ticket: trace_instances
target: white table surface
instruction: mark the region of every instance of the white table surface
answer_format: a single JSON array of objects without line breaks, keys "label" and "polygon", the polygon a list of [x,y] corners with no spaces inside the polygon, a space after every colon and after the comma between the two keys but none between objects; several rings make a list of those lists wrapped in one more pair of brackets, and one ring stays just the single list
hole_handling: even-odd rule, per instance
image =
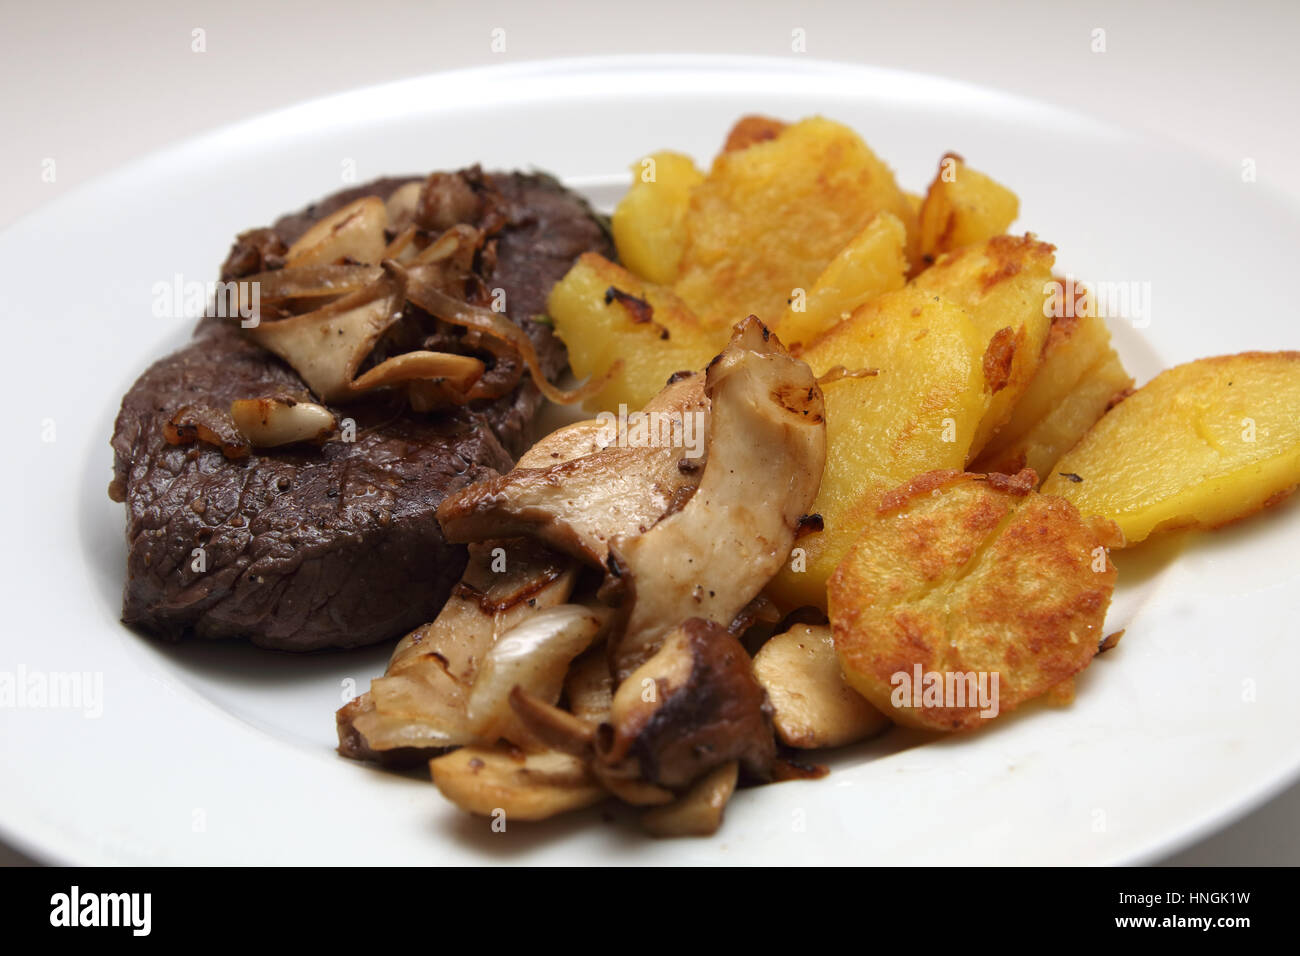
[{"label": "white table surface", "polygon": [[[1093,2],[799,3],[752,0],[743,3],[578,1],[552,5],[477,0],[473,3],[312,0],[308,3],[199,2],[0,2],[0,137],[0,229],[55,197],[160,146],[254,114],[338,91],[450,68],[553,57],[627,53],[676,52],[803,56],[874,64],[949,76],[1048,101],[1170,138],[1234,167],[1253,158],[1260,181],[1300,199],[1300,125],[1296,121],[1300,90],[1300,4],[1293,2]],[[1300,864],[1300,786],[1293,786],[1238,822],[1167,860],[1176,865]],[[790,40],[795,29],[804,30],[806,53],[792,53]],[[27,860],[0,843],[0,864]],[[504,29],[505,52],[492,52],[493,30]],[[1106,52],[1091,51],[1096,29],[1105,30]],[[206,51],[193,52],[194,30],[202,30]],[[55,160],[55,182],[41,176],[48,159]]]}]

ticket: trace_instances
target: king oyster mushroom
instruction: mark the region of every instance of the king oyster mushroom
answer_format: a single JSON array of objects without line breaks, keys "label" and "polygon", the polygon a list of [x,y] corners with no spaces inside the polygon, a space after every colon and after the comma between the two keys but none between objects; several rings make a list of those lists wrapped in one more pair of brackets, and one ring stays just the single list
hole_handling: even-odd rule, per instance
[{"label": "king oyster mushroom", "polygon": [[[681,506],[698,487],[706,459],[688,457],[682,446],[621,447],[607,422],[595,420],[572,425],[548,439],[548,449],[528,453],[508,475],[475,483],[448,497],[439,508],[438,518],[449,541],[461,543],[508,535],[531,535],[595,567],[604,567],[610,539],[641,534]],[[689,374],[669,384],[641,412],[683,421],[691,415],[703,446],[709,415],[702,374]],[[573,455],[561,460],[560,443]]]},{"label": "king oyster mushroom", "polygon": [[[370,694],[340,711],[341,751],[368,757],[381,747],[468,745],[430,762],[431,774],[442,793],[465,810],[533,819],[587,805],[608,794],[652,810],[643,817],[647,830],[664,835],[713,832],[741,771],[752,779],[771,779],[776,758],[771,706],[743,646],[727,629],[784,561],[820,482],[825,449],[822,396],[808,367],[790,356],[757,320],[740,323],[729,345],[704,373],[676,378],[646,409],[700,414],[708,425],[707,458],[688,459],[677,446],[623,447],[600,421],[581,422],[553,433],[526,453],[513,471],[449,498],[439,515],[452,540],[471,541],[472,569],[502,536],[524,536],[610,573],[600,596],[615,600],[617,619],[594,593],[575,604],[570,577],[541,607],[521,611],[510,632],[477,627],[471,666],[452,666],[444,653],[414,650],[415,634],[400,645],[386,677],[374,683]],[[428,670],[420,700],[401,682],[387,695],[386,682],[411,676]],[[438,620],[451,647],[461,610],[451,605]],[[499,738],[522,750],[502,749]]]},{"label": "king oyster mushroom", "polygon": [[625,534],[609,542],[609,566],[630,605],[626,626],[610,648],[615,677],[625,678],[655,653],[665,634],[686,617],[700,617],[726,625],[753,599],[789,556],[801,523],[816,497],[825,461],[826,445],[823,395],[808,365],[791,356],[762,323],[752,316],[736,327],[730,344],[707,368],[704,388],[711,410],[707,463],[698,487],[687,503],[642,534]]},{"label": "king oyster mushroom", "polygon": [[[404,637],[394,650],[385,675],[372,681],[370,691],[343,706],[337,715],[340,754],[361,759],[377,759],[392,763],[409,763],[449,747],[478,742],[467,708],[480,667],[499,638],[539,612],[565,604],[571,595],[577,574],[571,560],[527,539],[502,540],[473,545],[465,574],[437,618]],[[570,630],[577,625],[564,618],[556,623]],[[492,712],[485,699],[479,706],[482,713]],[[505,559],[505,571],[492,569]]]},{"label": "king oyster mushroom", "polygon": [[[481,668],[498,640],[538,613],[567,604],[578,575],[573,560],[529,539],[503,537],[471,544],[469,562],[461,581],[436,619],[403,638],[394,651],[384,677],[372,681],[371,690],[342,707],[336,715],[341,754],[359,759],[378,759],[390,763],[409,763],[449,747],[470,744],[480,739],[470,719],[469,704]],[[516,471],[591,453],[591,423],[578,422],[543,437],[519,459]],[[576,636],[592,628],[576,619],[585,618],[599,623],[586,638],[587,644],[596,638],[608,615],[605,608],[595,607],[550,622],[558,633],[545,643],[572,659],[586,648]],[[512,685],[498,683],[492,696],[480,691],[476,715],[484,721],[482,729],[514,722],[505,716]],[[543,666],[535,672],[548,682],[554,679],[554,669]],[[562,683],[567,667],[558,672]],[[495,663],[489,673],[499,673]]]}]

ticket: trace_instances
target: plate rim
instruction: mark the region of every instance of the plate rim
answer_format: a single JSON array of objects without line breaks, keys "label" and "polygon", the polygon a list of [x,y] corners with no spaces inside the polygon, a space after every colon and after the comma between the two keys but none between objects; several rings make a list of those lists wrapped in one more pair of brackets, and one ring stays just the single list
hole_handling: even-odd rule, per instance
[{"label": "plate rim", "polygon": [[[0,233],[2,240],[52,214],[50,210],[82,202],[86,196],[111,187],[116,179],[132,177],[151,165],[167,163],[170,158],[232,135],[250,135],[294,117],[302,119],[380,98],[399,90],[415,90],[452,81],[472,81],[487,75],[500,80],[530,76],[591,76],[613,68],[620,72],[676,73],[686,69],[732,75],[756,72],[765,74],[794,72],[804,76],[826,76],[847,72],[910,83],[924,83],[929,89],[958,89],[1062,117],[1070,117],[1141,141],[1161,143],[1220,168],[1228,165],[1213,155],[1166,135],[1134,129],[1074,109],[958,79],[932,74],[819,58],[694,54],[613,55],[532,59],[438,71],[333,93],[257,114],[168,144],[131,159],[84,182],[9,223]],[[1300,760],[1275,772],[1268,781],[1244,788],[1250,795],[1218,809],[1203,812],[1201,819],[1172,838],[1153,838],[1145,847],[1136,847],[1123,862],[1146,862],[1173,854],[1245,816],[1300,779]],[[6,812],[0,815],[0,834],[10,845],[33,857],[69,862],[85,858],[75,845],[65,845],[55,832],[37,839],[29,820],[22,831],[10,823],[13,804],[0,798]],[[1260,183],[1270,196],[1296,212],[1300,205],[1288,192]]]}]

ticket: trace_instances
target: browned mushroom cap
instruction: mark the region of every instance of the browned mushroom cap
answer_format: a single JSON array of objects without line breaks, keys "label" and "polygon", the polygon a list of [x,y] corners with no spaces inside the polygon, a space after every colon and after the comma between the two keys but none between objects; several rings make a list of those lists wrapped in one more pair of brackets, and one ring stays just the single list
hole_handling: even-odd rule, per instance
[{"label": "browned mushroom cap", "polygon": [[[545,451],[532,450],[510,474],[480,482],[446,498],[437,513],[448,540],[466,542],[507,535],[533,535],[564,552],[597,567],[603,567],[611,538],[643,533],[691,496],[703,473],[704,457],[689,458],[682,446],[619,447],[613,428],[596,420],[569,426],[541,443],[554,448],[555,461],[546,461]],[[708,404],[703,392],[703,375],[691,375],[668,386],[641,411],[676,416],[690,415],[707,430]]]},{"label": "browned mushroom cap", "polygon": [[689,614],[728,625],[787,560],[803,516],[811,510],[825,465],[826,443],[823,396],[808,365],[788,354],[780,341],[752,316],[737,326],[729,345],[707,368],[705,390],[712,406],[707,462],[699,487],[687,503],[645,533],[611,541],[609,566],[632,603],[624,634],[612,643],[614,675],[623,678],[654,654],[666,632]]},{"label": "browned mushroom cap", "polygon": [[692,617],[670,633],[656,653],[617,687],[609,721],[596,736],[596,772],[603,779],[639,780],[678,792],[704,774],[734,759],[755,778],[768,779],[776,755],[769,703],[753,674],[750,659],[737,639],[719,624]]}]

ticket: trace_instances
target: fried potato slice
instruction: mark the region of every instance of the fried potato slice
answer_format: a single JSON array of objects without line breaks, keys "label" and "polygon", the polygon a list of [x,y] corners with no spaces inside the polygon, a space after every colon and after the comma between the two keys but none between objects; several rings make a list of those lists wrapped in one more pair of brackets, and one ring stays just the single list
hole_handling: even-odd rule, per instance
[{"label": "fried potato slice", "polygon": [[1010,418],[1012,410],[1033,380],[1050,327],[1051,270],[1054,260],[1054,247],[1027,235],[1023,237],[999,236],[940,258],[911,282],[919,290],[940,295],[967,310],[987,345],[983,370],[993,398],[969,446],[973,457]]},{"label": "fried potato slice", "polygon": [[836,255],[880,211],[890,212],[906,225],[909,237],[915,233],[915,214],[889,169],[852,129],[818,116],[786,127],[775,138],[718,155],[704,181],[693,190],[686,220],[687,240],[675,289],[707,327],[726,327],[752,313],[769,324],[779,320],[795,288],[809,289]]},{"label": "fried potato slice", "polygon": [[1015,194],[986,175],[970,168],[958,154],[948,153],[943,157],[920,210],[919,223],[919,248],[925,261],[932,262],[938,255],[990,239],[1005,232],[1019,215],[1019,201]]},{"label": "fried potato slice", "polygon": [[1134,385],[1113,347],[1104,320],[1094,314],[1054,317],[1039,367],[1024,395],[1013,408],[1011,417],[970,466],[972,472],[1012,474],[1028,466],[1044,480],[1060,456],[1074,446],[1101,416]]},{"label": "fried potato slice", "polygon": [[1042,491],[1066,497],[1086,514],[1104,515],[1118,523],[1130,544],[1144,539],[1153,532],[1176,527],[1216,527],[1252,513],[1289,494],[1300,481],[1300,352],[1250,352],[1198,360],[1166,370],[1109,411],[1055,466]]},{"label": "fried potato slice", "polygon": [[660,151],[644,158],[632,167],[635,179],[632,186],[617,205],[612,216],[612,230],[619,258],[626,268],[646,281],[669,286],[675,281],[686,240],[685,216],[689,207],[691,190],[705,178],[689,156],[669,151]]},{"label": "fried potato slice", "polygon": [[834,643],[848,683],[897,723],[936,730],[967,730],[1050,690],[1086,667],[1098,649],[1116,575],[1105,549],[1121,542],[1117,529],[1107,519],[1083,518],[1066,500],[1033,492],[1036,475],[978,476],[951,470],[923,474],[888,494],[830,580],[829,601]]},{"label": "fried potato slice", "polygon": [[986,342],[966,312],[939,297],[910,287],[875,299],[807,347],[801,356],[819,376],[838,366],[848,370],[877,369],[876,376],[843,378],[823,384],[827,419],[827,458],[820,489],[811,511],[822,516],[823,531],[797,540],[793,558],[769,586],[769,595],[787,610],[804,605],[826,606],[826,581],[877,506],[881,495],[914,475],[937,468],[962,468],[967,458],[971,441],[988,405],[982,370]]},{"label": "fried potato slice", "polygon": [[803,749],[838,747],[865,739],[889,726],[889,720],[848,684],[844,677],[834,646],[830,627],[825,625],[798,625],[790,630],[774,636],[763,644],[753,661],[755,676],[766,691],[773,710],[773,723],[778,739],[788,746]]},{"label": "fried potato slice", "polygon": [[548,312],[561,339],[565,342],[574,374],[582,378],[600,374],[622,361],[600,392],[583,403],[590,411],[616,411],[621,403],[633,410],[640,409],[663,389],[669,377],[679,371],[701,370],[719,349],[715,346],[726,338],[726,330],[706,333],[690,310],[668,289],[644,281],[596,254],[584,254],[553,288],[548,299]]},{"label": "fried potato slice", "polygon": [[903,288],[908,268],[906,253],[906,231],[902,222],[893,213],[883,212],[874,217],[827,265],[810,290],[798,290],[775,329],[789,347],[808,342],[849,316],[855,309],[881,294]]}]

